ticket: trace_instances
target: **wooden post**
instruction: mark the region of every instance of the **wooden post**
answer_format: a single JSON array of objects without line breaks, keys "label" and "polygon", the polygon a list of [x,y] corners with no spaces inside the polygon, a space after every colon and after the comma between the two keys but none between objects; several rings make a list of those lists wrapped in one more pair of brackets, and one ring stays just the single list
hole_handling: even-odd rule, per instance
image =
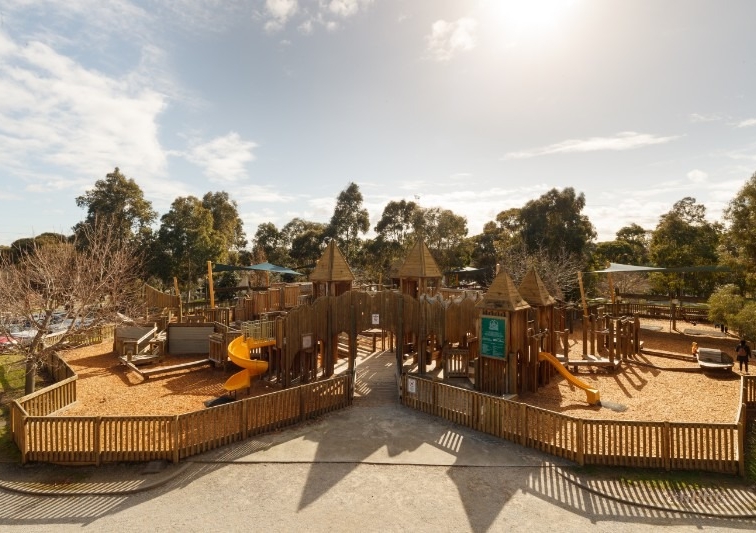
[{"label": "wooden post", "polygon": [[579,418],[576,421],[576,461],[580,466],[584,466],[585,462],[585,452],[584,445],[585,447],[584,430],[584,423],[583,419]]},{"label": "wooden post", "polygon": [[357,351],[357,341],[356,320],[354,304],[350,304],[351,309],[350,318],[350,330],[349,334],[350,344],[349,348],[348,371],[350,378],[350,397],[354,398],[355,382],[356,380],[355,367]]},{"label": "wooden post", "polygon": [[93,445],[95,457],[95,466],[100,466],[101,462],[101,457],[102,453],[101,446],[101,417],[97,416],[94,426]]},{"label": "wooden post", "polygon": [[583,359],[587,359],[588,349],[588,337],[589,319],[587,315],[584,315],[582,319],[582,343]]},{"label": "wooden post", "polygon": [[178,319],[179,323],[183,323],[183,310],[181,294],[179,290],[178,281],[177,282],[177,277],[174,277],[173,279],[175,291],[177,296],[179,299],[179,315]]},{"label": "wooden post", "polygon": [[670,426],[669,422],[664,422],[662,430],[662,456],[663,466],[666,471],[671,471],[671,457],[670,459],[671,451]]},{"label": "wooden post", "polygon": [[419,331],[417,333],[417,340],[415,348],[418,359],[418,366],[419,374],[423,377],[426,373],[427,368],[426,361],[427,340],[426,321],[426,307],[425,302],[421,302]]},{"label": "wooden post", "polygon": [[403,293],[398,294],[397,310],[396,355],[397,368],[401,376],[402,373],[403,366],[404,336],[403,306]]},{"label": "wooden post", "polygon": [[621,332],[620,328],[615,329],[615,321],[612,319],[608,319],[608,337],[609,359],[612,364],[614,364],[615,358],[615,344],[616,344]]},{"label": "wooden post", "polygon": [[615,293],[612,274],[608,272],[608,282],[611,298],[611,303],[614,304],[616,303]]},{"label": "wooden post", "polygon": [[175,464],[179,462],[179,415],[175,415],[173,422],[173,439],[172,462]]},{"label": "wooden post", "polygon": [[[248,401],[244,399],[241,403],[240,424],[240,436],[242,440],[245,440],[248,436],[247,414],[248,408]],[[269,358],[270,361],[270,355]]]},{"label": "wooden post", "polygon": [[208,284],[210,303],[210,308],[213,309],[215,308],[214,295],[214,288],[212,270],[212,262],[207,260],[208,278]]},{"label": "wooden post", "polygon": [[578,278],[582,304],[583,310],[583,315],[588,317],[588,311],[583,282],[582,276],[582,272],[578,272]]},{"label": "wooden post", "polygon": [[326,333],[324,345],[324,366],[326,370],[325,377],[330,377],[333,375],[335,362],[334,353],[333,312],[329,301],[329,305],[326,306],[327,311],[326,322]]},{"label": "wooden post", "polygon": [[[739,419],[737,425],[737,443],[738,465],[738,473],[740,477],[745,477],[745,454],[746,450],[745,445],[746,419],[747,405],[743,402],[741,405]],[[740,383],[743,383],[742,379]]]}]

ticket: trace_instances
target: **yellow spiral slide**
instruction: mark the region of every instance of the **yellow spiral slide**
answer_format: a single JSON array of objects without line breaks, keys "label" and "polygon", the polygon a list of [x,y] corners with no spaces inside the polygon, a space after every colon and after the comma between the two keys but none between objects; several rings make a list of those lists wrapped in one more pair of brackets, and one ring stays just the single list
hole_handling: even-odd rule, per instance
[{"label": "yellow spiral slide", "polygon": [[251,378],[265,373],[268,368],[268,362],[261,360],[251,359],[250,355],[252,349],[274,345],[276,340],[257,340],[240,336],[233,340],[228,346],[228,355],[230,360],[242,370],[232,375],[224,384],[224,389],[228,391],[235,391],[244,388],[250,387],[251,382]]}]

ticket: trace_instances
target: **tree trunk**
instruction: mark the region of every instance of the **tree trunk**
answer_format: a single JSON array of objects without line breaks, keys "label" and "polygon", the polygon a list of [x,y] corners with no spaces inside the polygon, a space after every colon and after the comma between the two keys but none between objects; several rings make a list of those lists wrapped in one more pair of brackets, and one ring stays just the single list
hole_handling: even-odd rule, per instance
[{"label": "tree trunk", "polygon": [[24,395],[29,395],[35,391],[35,384],[36,370],[35,359],[32,354],[27,354],[25,362],[25,386]]}]

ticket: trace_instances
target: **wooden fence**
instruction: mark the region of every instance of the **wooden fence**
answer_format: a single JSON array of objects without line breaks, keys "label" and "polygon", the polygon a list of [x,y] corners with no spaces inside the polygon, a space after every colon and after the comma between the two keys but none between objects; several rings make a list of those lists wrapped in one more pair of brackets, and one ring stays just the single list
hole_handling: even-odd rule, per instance
[{"label": "wooden fence", "polygon": [[13,402],[11,408],[11,424],[14,441],[20,450],[22,463],[33,461],[78,464],[100,464],[104,462],[166,460],[177,462],[181,459],[259,434],[297,423],[350,405],[351,400],[348,374],[330,379],[225,404],[195,412],[172,416],[117,416],[83,417],[48,416],[76,401],[76,375],[71,370],[72,375],[53,385]]},{"label": "wooden fence", "polygon": [[700,306],[690,306],[684,305],[674,306],[666,304],[652,303],[623,302],[621,303],[606,303],[598,305],[590,305],[588,308],[588,314],[597,315],[599,307],[603,307],[605,312],[607,312],[614,316],[638,316],[648,318],[673,320],[673,310],[675,320],[706,323],[708,322],[708,309]]},{"label": "wooden fence", "polygon": [[756,376],[745,376],[741,382],[741,407],[734,423],[716,423],[652,422],[580,419],[506,399],[456,387],[416,376],[403,375],[403,404],[426,413],[441,417],[463,426],[497,436],[553,455],[584,464],[655,468],[670,470],[697,470],[744,475],[744,441],[746,408],[756,408]]}]

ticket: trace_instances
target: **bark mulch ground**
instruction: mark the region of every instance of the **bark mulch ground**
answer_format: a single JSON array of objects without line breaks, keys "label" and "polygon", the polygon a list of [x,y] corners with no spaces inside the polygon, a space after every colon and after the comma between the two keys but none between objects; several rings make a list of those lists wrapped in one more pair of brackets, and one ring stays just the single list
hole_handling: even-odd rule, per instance
[{"label": "bark mulch ground", "polygon": [[[585,392],[558,376],[536,393],[522,394],[519,399],[529,404],[578,417],[602,419],[679,421],[709,423],[714,422],[733,423],[737,414],[740,389],[740,376],[738,372],[701,372],[690,353],[691,343],[695,340],[701,347],[719,348],[732,355],[737,339],[731,335],[724,336],[710,325],[678,323],[676,332],[671,330],[667,321],[643,320],[641,334],[645,353],[634,358],[634,362],[624,363],[616,373],[583,367],[577,375],[584,382],[599,390],[604,407],[591,406],[586,403]],[[203,367],[172,372],[144,379],[121,363],[112,352],[112,343],[107,342],[67,352],[64,357],[78,375],[78,402],[59,414],[66,416],[144,415],[172,415],[204,409],[204,402],[226,395],[222,385],[236,369],[230,362],[227,370]],[[570,337],[570,358],[582,358],[582,334],[578,328]],[[173,365],[202,358],[200,356],[166,357],[163,365]],[[262,382],[256,382],[250,394],[255,395],[278,390]],[[246,391],[241,391],[239,397],[247,397]]]}]

